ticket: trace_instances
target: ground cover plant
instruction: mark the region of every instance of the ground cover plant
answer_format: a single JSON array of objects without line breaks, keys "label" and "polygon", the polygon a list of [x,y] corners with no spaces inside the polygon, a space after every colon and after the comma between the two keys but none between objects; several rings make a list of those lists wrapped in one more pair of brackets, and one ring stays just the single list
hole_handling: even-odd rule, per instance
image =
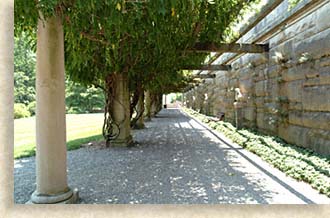
[{"label": "ground cover plant", "polygon": [[330,198],[330,157],[320,155],[311,150],[296,146],[296,145],[289,144],[277,137],[262,134],[253,130],[245,129],[238,129],[228,122],[220,121],[215,121],[210,117],[199,113],[191,109],[183,108],[184,111],[190,115],[203,122],[213,129],[222,133],[234,142],[248,150],[256,154],[269,163],[283,172],[287,175],[292,177],[300,181],[308,182],[312,187],[316,189],[321,193],[325,194]]}]

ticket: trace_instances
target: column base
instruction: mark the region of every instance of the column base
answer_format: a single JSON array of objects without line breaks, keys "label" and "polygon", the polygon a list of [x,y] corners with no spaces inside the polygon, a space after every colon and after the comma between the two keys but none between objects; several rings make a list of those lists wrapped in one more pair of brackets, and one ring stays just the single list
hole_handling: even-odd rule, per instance
[{"label": "column base", "polygon": [[109,146],[116,147],[126,147],[130,146],[133,142],[133,139],[131,135],[130,134],[127,138],[123,139],[115,139],[110,142],[112,144]]},{"label": "column base", "polygon": [[54,195],[39,194],[36,190],[32,195],[31,198],[26,204],[74,204],[78,201],[79,197],[79,193],[77,188],[73,190],[69,188],[70,189],[66,192],[61,193]]}]

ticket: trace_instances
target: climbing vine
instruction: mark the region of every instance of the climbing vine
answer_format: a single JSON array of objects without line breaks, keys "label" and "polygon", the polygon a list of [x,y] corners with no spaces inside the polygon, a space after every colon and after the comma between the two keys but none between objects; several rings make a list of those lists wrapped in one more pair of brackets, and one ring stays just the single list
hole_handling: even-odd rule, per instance
[{"label": "climbing vine", "polygon": [[66,71],[70,79],[88,85],[94,85],[103,88],[106,92],[104,135],[110,139],[117,135],[113,129],[120,124],[113,124],[112,115],[109,105],[113,102],[114,91],[112,87],[114,77],[109,75],[118,74],[127,74],[129,81],[140,81],[144,88],[160,92],[169,92],[181,89],[188,84],[186,76],[180,69],[188,64],[197,66],[203,63],[208,54],[195,53],[190,51],[196,42],[224,42],[226,31],[230,24],[235,21],[242,10],[256,0],[171,0],[167,1],[151,0],[138,1],[116,0],[41,0],[37,1],[15,0],[15,34],[23,31],[34,35],[37,25],[38,19],[46,19],[52,16],[60,16],[63,21],[65,36],[65,57]]}]

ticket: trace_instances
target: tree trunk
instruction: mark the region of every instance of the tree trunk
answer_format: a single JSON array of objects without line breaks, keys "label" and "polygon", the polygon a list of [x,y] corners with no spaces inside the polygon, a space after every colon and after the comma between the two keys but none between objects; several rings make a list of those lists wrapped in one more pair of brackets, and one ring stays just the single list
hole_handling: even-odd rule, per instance
[{"label": "tree trunk", "polygon": [[150,91],[147,90],[145,93],[145,107],[146,121],[149,121],[151,118],[151,96]]},{"label": "tree trunk", "polygon": [[162,103],[163,105],[162,98],[163,94],[161,93],[162,94],[158,94],[158,108],[157,113],[158,113],[162,110],[163,106]]},{"label": "tree trunk", "polygon": [[162,94],[152,94],[151,97],[151,117],[154,117],[162,108]]},{"label": "tree trunk", "polygon": [[157,112],[157,95],[153,94],[149,95],[151,96],[151,104],[150,115],[151,117],[155,117],[155,116]]},{"label": "tree trunk", "polygon": [[103,130],[103,134],[107,141],[107,145],[116,146],[129,146],[132,142],[132,137],[130,133],[130,104],[128,82],[128,78],[127,74],[123,73],[119,73],[117,74],[112,74],[107,77],[107,81],[106,85],[107,91],[107,95],[105,115],[105,121]]},{"label": "tree trunk", "polygon": [[135,123],[135,128],[140,129],[141,129],[145,128],[144,121],[144,94],[143,90],[140,94],[138,103],[137,107],[137,111],[138,115],[137,113],[138,118],[136,124]]}]

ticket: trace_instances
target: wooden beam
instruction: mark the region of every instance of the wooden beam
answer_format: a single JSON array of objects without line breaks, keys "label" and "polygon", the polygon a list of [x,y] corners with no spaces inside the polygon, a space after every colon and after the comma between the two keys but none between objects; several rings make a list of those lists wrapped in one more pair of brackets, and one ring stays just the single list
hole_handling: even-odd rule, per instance
[{"label": "wooden beam", "polygon": [[269,45],[267,44],[252,44],[228,43],[230,44],[222,43],[196,43],[192,49],[190,50],[197,52],[205,52],[232,53],[261,53],[268,52],[269,50]]},{"label": "wooden beam", "polygon": [[[295,20],[301,16],[305,14],[308,14],[308,12],[319,5],[324,4],[328,4],[329,0],[326,1],[322,0],[303,0],[296,6],[293,9],[286,13],[281,13],[275,18],[277,19],[273,19],[271,23],[262,27],[258,29],[258,34],[251,39],[250,40],[251,43],[257,43],[258,41],[262,41],[266,40],[277,31],[284,27],[285,26],[289,23]],[[231,55],[222,61],[225,61],[222,63],[228,63],[232,62],[241,56],[239,55],[241,54],[233,54],[235,55]]]},{"label": "wooden beam", "polygon": [[202,65],[199,67],[187,66],[182,68],[182,70],[193,70],[210,71],[227,71],[231,70],[231,65]]},{"label": "wooden beam", "polygon": [[[237,42],[239,39],[252,29],[263,19],[270,13],[285,0],[269,0],[269,2],[261,8],[260,12],[248,20],[247,25],[243,26],[239,31],[238,37],[231,43],[233,43]],[[208,64],[211,64],[223,54],[224,53],[218,53],[212,58],[211,59]]]},{"label": "wooden beam", "polygon": [[197,75],[193,75],[193,78],[198,78],[205,79],[210,78],[214,78],[217,76],[214,74],[199,74]]},{"label": "wooden beam", "polygon": [[[239,31],[239,35],[238,36],[233,42],[234,43],[236,42],[243,36],[252,29],[263,19],[270,13],[285,0],[269,0],[269,2],[261,8],[260,12],[248,20],[247,25],[243,26]],[[222,53],[218,53],[220,54],[216,54],[210,61],[209,64],[213,63],[214,61],[222,55]]]}]

